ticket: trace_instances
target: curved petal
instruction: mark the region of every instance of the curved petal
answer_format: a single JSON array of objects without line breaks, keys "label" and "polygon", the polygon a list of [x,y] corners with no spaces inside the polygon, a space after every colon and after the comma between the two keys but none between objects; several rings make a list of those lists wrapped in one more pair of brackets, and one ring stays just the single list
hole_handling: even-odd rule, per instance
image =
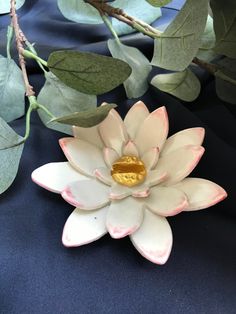
[{"label": "curved petal", "polygon": [[144,154],[141,158],[145,165],[147,170],[149,170],[153,169],[156,165],[158,161],[159,157],[159,151],[158,147],[153,147],[145,153]]},{"label": "curved petal", "polygon": [[99,131],[102,139],[105,144],[106,147],[113,148],[120,156],[122,151],[123,145],[127,142],[128,138],[128,137],[123,121],[119,116],[117,112],[113,109],[109,112],[109,113],[105,120],[99,125]]},{"label": "curved petal", "polygon": [[142,256],[154,263],[162,265],[166,262],[169,257],[171,251],[172,245],[172,232],[168,222],[165,217],[162,217],[154,214],[147,209],[145,211],[144,218],[143,222],[140,228],[134,233],[130,237],[133,244]]},{"label": "curved petal", "polygon": [[180,148],[160,158],[157,165],[156,169],[160,172],[167,172],[167,178],[164,182],[164,185],[172,185],[182,180],[190,174],[196,166],[200,160],[204,152],[204,148],[200,146],[195,146],[189,145]]},{"label": "curved petal", "polygon": [[113,149],[111,148],[107,148],[107,147],[103,149],[103,154],[105,162],[110,169],[111,169],[113,164],[119,157],[118,153]]},{"label": "curved petal", "polygon": [[181,191],[176,188],[170,187],[155,187],[151,189],[149,197],[145,199],[145,204],[150,210],[156,214],[167,217],[168,216],[172,216],[177,214],[186,209],[188,205],[188,201],[186,196],[184,192]]},{"label": "curved petal", "polygon": [[150,192],[149,186],[147,186],[144,182],[144,184],[136,186],[132,188],[132,196],[138,198],[145,198],[149,196]]},{"label": "curved petal", "polygon": [[168,134],[169,125],[168,120],[168,116],[165,107],[161,107],[150,113],[150,114],[144,121],[140,127],[139,131],[138,131],[134,141],[136,144],[138,148],[140,154],[142,155],[147,151],[153,147],[157,147],[161,150],[164,144]]},{"label": "curved petal", "polygon": [[73,136],[77,138],[83,140],[92,144],[99,147],[99,148],[103,148],[104,146],[104,145],[101,139],[100,135],[98,131],[98,127],[96,126],[88,128],[84,128],[75,126],[73,126]]},{"label": "curved petal", "polygon": [[126,186],[118,184],[119,183],[114,183],[110,189],[109,198],[113,200],[119,200],[127,197],[128,196],[132,195],[132,190]]},{"label": "curved petal", "polygon": [[199,178],[187,178],[175,185],[176,188],[182,191],[187,195],[189,204],[185,211],[191,211],[203,209],[212,206],[226,198],[227,194],[225,190],[221,187],[215,183],[208,180],[203,179]]},{"label": "curved petal", "polygon": [[111,237],[116,238],[121,238],[133,233],[137,230],[142,222],[143,216],[143,203],[131,197],[127,197],[121,201],[113,201],[110,206],[108,212],[107,216],[106,225]]},{"label": "curved petal", "polygon": [[64,246],[69,247],[74,247],[79,246],[90,243],[100,238],[107,233],[106,225],[105,224],[108,207],[105,207],[95,211],[84,211],[80,209],[76,208],[69,217],[66,222],[64,228],[62,238],[62,242]]},{"label": "curved petal", "polygon": [[149,111],[145,105],[142,101],[139,101],[135,103],[128,112],[124,120],[124,123],[125,125],[130,138],[133,139],[134,139],[140,126],[143,122],[148,116],[149,115]]},{"label": "curved petal", "polygon": [[66,157],[72,166],[83,174],[93,177],[94,175],[94,171],[96,168],[105,167],[105,164],[103,158],[102,151],[97,147],[87,142],[73,138],[67,137],[69,138],[63,138],[58,141]]},{"label": "curved petal", "polygon": [[67,184],[76,180],[84,180],[89,179],[89,178],[81,174],[73,168],[72,168],[68,162],[57,162],[53,163],[49,163],[42,166],[33,171],[31,175],[32,180],[37,184],[42,187],[52,192],[59,193],[61,193],[64,188],[65,188]]},{"label": "curved petal", "polygon": [[106,184],[110,186],[112,185],[114,181],[113,180],[111,176],[111,172],[107,168],[104,167],[96,169],[94,173],[97,179]]},{"label": "curved petal", "polygon": [[70,204],[84,210],[92,210],[100,208],[106,206],[109,202],[109,187],[94,179],[94,180],[75,181],[67,185],[61,194],[64,199]]},{"label": "curved petal", "polygon": [[162,172],[158,170],[152,170],[148,172],[145,183],[147,185],[150,187],[154,186],[162,182],[167,178],[167,174],[166,172]]},{"label": "curved petal", "polygon": [[123,155],[130,156],[134,156],[138,157],[139,156],[137,148],[135,144],[130,140],[130,142],[129,140],[125,146],[124,145],[123,151]]},{"label": "curved petal", "polygon": [[163,156],[179,148],[184,146],[189,145],[201,146],[203,142],[205,134],[205,129],[201,127],[194,127],[196,128],[192,128],[186,129],[176,133],[167,139],[163,148],[161,152],[161,156]]}]

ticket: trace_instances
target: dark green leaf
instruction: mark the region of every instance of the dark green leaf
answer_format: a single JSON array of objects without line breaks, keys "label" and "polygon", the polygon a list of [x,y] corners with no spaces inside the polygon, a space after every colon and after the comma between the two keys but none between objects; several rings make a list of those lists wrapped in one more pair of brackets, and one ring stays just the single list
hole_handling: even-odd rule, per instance
[{"label": "dark green leaf", "polygon": [[214,27],[216,35],[216,42],[215,51],[219,54],[225,55],[231,58],[236,58],[236,0],[211,0],[210,3],[213,13],[214,23]]},{"label": "dark green leaf", "polygon": [[113,89],[125,81],[130,75],[132,70],[128,64],[120,60],[114,58],[92,53],[73,51],[58,51],[52,53],[49,57],[48,66],[53,73],[64,83],[70,87],[75,89],[83,93],[96,95],[105,93]]},{"label": "dark green leaf", "polygon": [[[15,179],[18,169],[20,160],[22,153],[24,145],[23,143],[15,146],[14,145],[22,141],[22,137],[15,133],[4,120],[0,117],[0,194],[7,190]],[[9,146],[13,145],[13,147]]]},{"label": "dark green leaf", "polygon": [[19,68],[16,64],[13,59],[8,59],[0,55],[0,115],[5,121],[9,122],[18,118],[24,115],[25,105],[24,97],[25,93],[24,82],[23,84],[22,74]]},{"label": "dark green leaf", "polygon": [[152,68],[148,59],[136,48],[127,46],[114,40],[109,39],[108,42],[108,47],[113,57],[120,59],[126,62],[130,65],[132,69],[132,73],[129,77],[124,83],[125,90],[128,98],[137,98],[142,96],[148,89],[148,85],[147,78]]},{"label": "dark green leaf", "polygon": [[152,60],[152,64],[160,67],[174,71],[183,71],[191,62],[196,55],[201,41],[201,37],[204,31],[208,14],[208,0],[187,0],[179,13],[174,20],[163,33],[160,38],[155,38],[154,55]]},{"label": "dark green leaf", "polygon": [[196,99],[199,95],[201,86],[199,81],[195,74],[189,69],[184,70],[186,71],[173,73],[156,75],[152,80],[151,83],[154,86],[163,91],[173,95],[185,101],[190,102]]},{"label": "dark green leaf", "polygon": [[172,1],[173,0],[146,0],[148,3],[155,7],[162,7],[166,5]]},{"label": "dark green leaf", "polygon": [[[5,14],[10,12],[10,1],[6,0],[1,0],[0,3],[0,14]],[[16,0],[16,9],[19,9],[25,2],[25,0]]]},{"label": "dark green leaf", "polygon": [[[62,116],[71,114],[74,112],[78,112],[90,109],[95,109],[97,105],[97,97],[94,95],[90,95],[81,93],[67,86],[58,79],[55,75],[50,72],[46,73],[46,81],[38,96],[37,101],[44,106],[55,116]],[[47,123],[50,121],[50,117],[42,110],[38,110],[39,115],[44,124],[48,127],[55,130],[72,135],[72,129],[70,126],[57,123],[58,122]]]},{"label": "dark green leaf", "polygon": [[86,128],[95,126],[96,125],[103,121],[107,116],[110,110],[116,107],[116,105],[114,104],[106,104],[101,106],[100,106],[95,109],[82,112],[76,112],[73,114],[63,117],[57,118],[52,120],[52,122],[56,121],[62,123]]}]

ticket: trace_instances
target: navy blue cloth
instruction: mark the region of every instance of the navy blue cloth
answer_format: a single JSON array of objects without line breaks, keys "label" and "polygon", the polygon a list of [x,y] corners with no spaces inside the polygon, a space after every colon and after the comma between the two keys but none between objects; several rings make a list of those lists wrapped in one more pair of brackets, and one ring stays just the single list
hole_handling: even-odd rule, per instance
[{"label": "navy blue cloth", "polygon": [[[79,313],[123,313],[162,313],[175,314],[182,313],[233,314],[236,310],[236,197],[235,189],[236,165],[236,110],[234,106],[217,99],[213,78],[199,70],[202,83],[202,92],[194,103],[184,103],[150,86],[147,93],[141,98],[151,110],[163,105],[167,107],[170,120],[170,134],[185,128],[200,126],[206,127],[205,154],[193,175],[215,181],[226,189],[229,195],[225,201],[209,209],[191,213],[183,213],[169,219],[174,237],[174,243],[171,255],[166,265],[158,266],[144,259],[134,248],[128,238],[113,240],[108,235],[91,244],[71,249],[63,247],[61,240],[63,225],[73,209],[58,195],[48,192],[31,182],[31,172],[36,168],[49,162],[66,160],[58,144],[58,140],[63,134],[44,128],[35,111],[32,118],[32,129],[30,137],[25,146],[17,177],[11,188],[0,197],[0,314]],[[54,0],[27,1],[19,12],[21,27],[31,42],[35,42],[39,55],[46,59],[51,51],[63,48],[77,49],[108,54],[106,39],[111,36],[103,25],[87,25],[77,24],[67,20],[61,15]],[[110,101],[118,104],[118,109],[123,116],[134,102],[126,99],[124,90],[122,86],[105,95],[99,96],[99,101]],[[137,46],[151,59],[154,41],[142,35],[133,34],[122,38],[126,44]],[[38,92],[44,81],[42,73],[33,61],[26,62],[30,73],[30,80]],[[9,20],[9,16],[0,16],[0,53],[5,55],[5,32]],[[21,118],[10,124],[19,134],[24,135],[25,119]],[[174,1],[174,7],[163,10],[164,19],[170,19],[177,13],[176,7],[181,1]]]}]

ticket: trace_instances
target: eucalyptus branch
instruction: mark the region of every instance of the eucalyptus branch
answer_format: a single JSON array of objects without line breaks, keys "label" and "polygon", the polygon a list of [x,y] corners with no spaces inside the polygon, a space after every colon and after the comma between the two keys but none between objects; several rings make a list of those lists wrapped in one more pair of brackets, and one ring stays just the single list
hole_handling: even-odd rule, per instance
[{"label": "eucalyptus branch", "polygon": [[10,0],[11,9],[11,13],[10,13],[12,21],[12,25],[14,29],[16,42],[17,50],[18,50],[19,62],[22,72],[24,83],[25,84],[26,96],[30,97],[35,95],[35,93],[32,86],[30,85],[27,73],[25,60],[23,55],[22,52],[23,51],[24,51],[23,45],[24,41],[23,34],[19,27],[18,18],[16,13],[15,0]]},{"label": "eucalyptus branch", "polygon": [[115,8],[109,5],[108,3],[104,2],[99,2],[95,0],[83,0],[98,10],[101,16],[104,16],[102,15],[113,17],[122,22],[125,23],[136,30],[137,30],[145,35],[155,39],[155,38],[160,37],[162,33],[145,22],[128,15],[123,10],[119,8]]},{"label": "eucalyptus branch", "polygon": [[216,71],[217,73],[218,67],[216,64],[209,63],[202,60],[196,57],[192,60],[192,64],[193,63],[197,65],[203,69],[209,72],[210,74],[215,75]]}]

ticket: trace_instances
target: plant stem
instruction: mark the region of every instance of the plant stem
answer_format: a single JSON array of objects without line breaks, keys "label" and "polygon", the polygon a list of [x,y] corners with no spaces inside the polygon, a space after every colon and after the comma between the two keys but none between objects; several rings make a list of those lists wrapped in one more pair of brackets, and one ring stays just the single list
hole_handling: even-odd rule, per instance
[{"label": "plant stem", "polygon": [[7,54],[7,58],[10,59],[11,59],[11,52],[10,52],[13,36],[14,38],[14,32],[12,24],[8,26],[7,33],[7,48],[6,46]]},{"label": "plant stem", "polygon": [[192,63],[194,63],[203,69],[207,71],[211,74],[215,75],[216,71],[218,70],[218,66],[214,64],[210,63],[208,63],[196,57],[192,60]]},{"label": "plant stem", "polygon": [[55,119],[56,118],[46,107],[42,105],[37,103],[37,109],[41,109],[42,110],[49,116],[50,116],[51,119]]},{"label": "plant stem", "polygon": [[156,38],[161,36],[162,32],[154,28],[148,24],[127,14],[123,10],[119,8],[115,8],[109,5],[108,3],[104,2],[99,2],[96,0],[85,0],[83,1],[89,4],[98,10],[101,16],[107,15],[108,16],[113,17],[120,21],[125,23],[131,27],[148,36],[155,39]]},{"label": "plant stem", "polygon": [[107,26],[108,28],[111,32],[117,43],[120,43],[120,40],[110,21],[106,15],[103,15],[101,16],[104,22]]},{"label": "plant stem", "polygon": [[23,40],[18,21],[18,18],[16,12],[15,4],[15,0],[10,0],[11,8],[11,13],[10,13],[12,21],[12,25],[14,29],[15,34],[16,42],[19,58],[19,62],[22,72],[24,83],[25,84],[26,96],[30,97],[35,95],[35,93],[32,86],[30,85],[26,69],[26,66],[24,57],[22,53],[23,49]]}]

